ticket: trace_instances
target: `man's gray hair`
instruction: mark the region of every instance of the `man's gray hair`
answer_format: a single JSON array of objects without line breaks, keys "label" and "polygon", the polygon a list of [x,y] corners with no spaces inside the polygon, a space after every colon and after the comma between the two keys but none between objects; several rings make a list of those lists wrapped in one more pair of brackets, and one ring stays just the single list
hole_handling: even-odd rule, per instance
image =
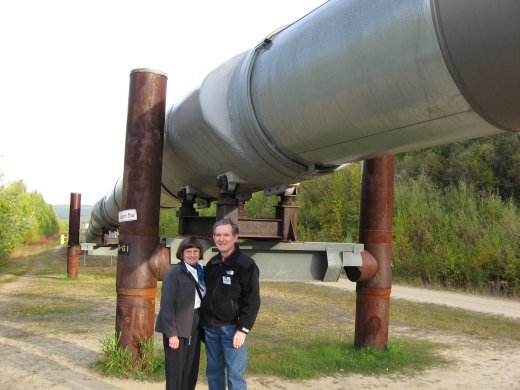
[{"label": "man's gray hair", "polygon": [[236,236],[237,235],[239,234],[239,229],[237,225],[230,219],[223,219],[214,223],[213,228],[213,234],[215,234],[216,229],[218,226],[229,225],[231,226],[232,230],[232,234]]}]

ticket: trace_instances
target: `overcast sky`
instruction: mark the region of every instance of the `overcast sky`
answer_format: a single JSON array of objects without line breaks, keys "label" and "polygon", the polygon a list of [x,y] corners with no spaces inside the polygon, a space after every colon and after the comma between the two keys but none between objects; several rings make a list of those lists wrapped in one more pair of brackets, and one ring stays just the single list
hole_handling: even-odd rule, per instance
[{"label": "overcast sky", "polygon": [[298,19],[322,4],[325,0],[251,0],[129,1],[92,0],[86,1],[54,0],[18,0],[1,2],[0,7],[0,136],[0,172],[4,175],[2,185],[22,179],[30,191],[38,191],[49,204],[69,204],[71,191],[81,193],[83,206],[93,204],[111,190],[123,170],[124,148],[130,70],[138,68],[152,68],[168,73],[167,108],[193,90],[211,70],[235,55],[254,46],[275,29]]}]

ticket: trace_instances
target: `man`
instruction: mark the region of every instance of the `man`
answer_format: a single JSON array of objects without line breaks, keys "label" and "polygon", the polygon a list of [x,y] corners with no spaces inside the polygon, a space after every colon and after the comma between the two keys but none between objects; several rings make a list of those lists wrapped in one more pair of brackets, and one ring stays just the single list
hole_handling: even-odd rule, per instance
[{"label": "man", "polygon": [[229,390],[241,390],[247,388],[244,372],[247,367],[247,346],[246,339],[255,322],[260,306],[259,281],[259,270],[255,262],[249,256],[242,252],[236,243],[239,231],[237,225],[227,218],[216,222],[213,228],[213,239],[220,253],[209,260],[205,268],[206,298],[202,303],[202,320],[204,328],[207,359],[206,373],[210,390],[226,390],[226,376]]}]

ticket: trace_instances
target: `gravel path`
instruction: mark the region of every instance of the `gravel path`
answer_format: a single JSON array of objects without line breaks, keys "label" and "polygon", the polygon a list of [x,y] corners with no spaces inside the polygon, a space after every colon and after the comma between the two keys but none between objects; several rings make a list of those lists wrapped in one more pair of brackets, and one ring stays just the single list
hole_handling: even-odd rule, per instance
[{"label": "gravel path", "polygon": [[[520,301],[507,299],[486,297],[475,295],[422,288],[418,288],[399,285],[392,285],[391,299],[402,299],[417,302],[448,306],[458,308],[465,310],[503,316],[506,317],[520,319]],[[318,282],[314,283],[337,288],[341,288],[350,291],[355,291],[356,284],[346,279],[341,279],[337,282]]]}]

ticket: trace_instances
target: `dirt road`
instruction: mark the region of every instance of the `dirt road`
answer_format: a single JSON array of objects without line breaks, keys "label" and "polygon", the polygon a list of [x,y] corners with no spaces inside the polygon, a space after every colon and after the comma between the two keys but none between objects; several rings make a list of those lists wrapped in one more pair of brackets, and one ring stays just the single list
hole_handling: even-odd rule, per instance
[{"label": "dirt road", "polygon": [[[520,317],[520,301],[497,298],[492,298],[462,293],[451,292],[431,289],[419,288],[397,285],[392,285],[391,295],[391,299],[402,299],[415,302],[436,304],[471,311],[519,319]],[[350,291],[355,291],[356,284],[345,278],[335,282],[324,283],[320,282],[319,284],[335,288],[341,288]]]}]

